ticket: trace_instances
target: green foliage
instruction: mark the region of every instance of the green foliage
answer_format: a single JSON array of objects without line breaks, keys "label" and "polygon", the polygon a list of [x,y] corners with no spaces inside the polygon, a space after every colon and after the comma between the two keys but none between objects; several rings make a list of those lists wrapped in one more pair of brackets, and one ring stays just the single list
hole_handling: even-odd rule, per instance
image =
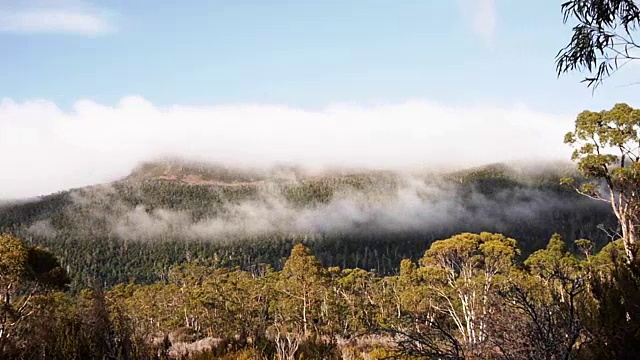
[{"label": "green foliage", "polygon": [[[585,316],[584,323],[585,330],[589,335],[590,341],[586,343],[582,352],[585,359],[601,359],[605,358],[618,359],[634,359],[640,351],[640,283],[639,278],[640,270],[635,264],[629,265],[622,262],[612,262],[605,266],[594,267],[594,276],[590,277],[589,282],[593,299],[582,304]],[[611,252],[616,252],[615,248],[609,248],[607,256],[611,259],[624,256],[623,250],[618,247],[619,254],[611,256]]]},{"label": "green foliage", "polygon": [[[234,175],[214,168],[208,173],[203,169],[171,163],[136,172],[128,179],[105,186],[95,186],[47,196],[35,201],[8,205],[0,209],[0,228],[33,244],[49,248],[59,256],[63,266],[68,269],[74,291],[99,281],[109,286],[119,283],[149,284],[167,278],[170,267],[189,261],[250,270],[262,262],[280,270],[294,243],[303,242],[314,251],[316,257],[323,265],[372,270],[380,274],[397,273],[399,262],[405,258],[418,260],[430,242],[462,232],[500,232],[521,240],[522,253],[527,254],[544,245],[543,241],[555,230],[568,239],[587,238],[594,240],[597,249],[608,241],[607,235],[598,229],[601,223],[606,229],[616,224],[609,209],[558,186],[558,176],[567,172],[537,171],[535,176],[525,176],[503,165],[490,166],[452,174],[442,180],[462,210],[477,214],[475,219],[465,219],[464,223],[454,222],[411,231],[375,229],[366,224],[344,231],[321,231],[305,233],[283,231],[253,234],[195,235],[186,228],[166,226],[166,232],[151,227],[151,231],[114,231],[119,225],[113,219],[127,219],[130,212],[160,221],[167,210],[193,223],[221,219],[229,215],[229,206],[260,201],[268,193],[283,194],[285,205],[303,211],[344,196],[375,203],[394,199],[402,181],[397,174],[385,172],[335,173],[324,176],[302,176],[297,180],[283,179],[259,172]],[[505,215],[503,208],[524,209],[548,206],[537,218],[523,221]],[[540,204],[540,197],[557,199],[557,204]],[[478,210],[478,202],[496,205]],[[424,178],[424,182],[437,181],[433,174]],[[419,193],[420,198],[429,198],[433,194]]]},{"label": "green foliage", "polygon": [[8,286],[24,277],[28,275],[28,265],[29,253],[28,248],[21,240],[9,235],[0,235],[0,282],[3,287]]},{"label": "green foliage", "polygon": [[276,285],[279,295],[275,305],[272,309],[274,313],[276,332],[287,332],[300,334],[306,338],[320,333],[322,327],[326,322],[322,307],[326,299],[328,287],[328,275],[326,271],[311,253],[310,249],[301,244],[295,244],[291,250],[291,254],[285,263]]},{"label": "green foliage", "polygon": [[35,310],[34,303],[41,296],[45,296],[49,291],[58,289],[63,290],[67,288],[70,280],[54,255],[42,248],[27,245],[21,240],[9,235],[0,235],[0,355],[11,352],[16,345],[16,339],[20,339],[20,334],[29,329],[25,325]]},{"label": "green foliage", "polygon": [[[621,348],[617,355],[633,349],[611,339],[633,340],[633,320],[626,331],[616,331],[605,315],[610,312],[618,322],[635,308],[614,302],[631,283],[627,275],[615,275],[624,246],[616,243],[598,251],[608,238],[597,230],[611,212],[558,186],[559,177],[554,175],[523,181],[507,168],[497,166],[454,175],[448,181],[463,210],[478,206],[477,197],[500,206],[535,204],[538,194],[552,194],[561,203],[576,206],[551,206],[537,219],[526,222],[472,223],[454,224],[425,232],[364,230],[347,233],[271,233],[224,239],[182,236],[179,231],[136,239],[116,236],[107,213],[123,214],[137,208],[152,216],[155,211],[171,210],[194,221],[224,217],[229,205],[259,200],[261,177],[226,178],[224,183],[215,173],[197,175],[182,169],[175,180],[166,179],[174,173],[152,169],[154,180],[145,175],[106,187],[86,188],[0,209],[0,224],[14,234],[24,234],[26,242],[7,236],[0,260],[3,278],[21,284],[15,291],[29,291],[36,283],[41,289],[65,289],[65,267],[74,281],[71,294],[41,292],[30,300],[30,315],[12,329],[12,341],[5,353],[18,358],[170,358],[334,358],[350,356],[357,358],[499,358],[498,354],[509,354],[515,359],[556,357],[566,353],[576,357],[588,354],[611,354],[611,347],[578,352],[572,344],[594,342],[598,335]],[[292,208],[307,210],[351,193],[377,201],[394,195],[400,180],[388,173],[366,175],[340,174],[272,184]],[[567,245],[557,235],[541,250],[554,229],[568,239],[583,239]],[[108,290],[86,290],[88,284],[107,284]],[[62,258],[60,262],[40,246],[46,246]],[[482,214],[496,220],[496,213]],[[624,300],[634,302],[633,292]],[[600,283],[589,277],[597,273]]]},{"label": "green foliage", "polygon": [[[577,242],[584,256],[576,256],[558,234],[553,235],[545,248],[535,251],[521,263],[517,262],[520,252],[516,240],[500,233],[460,233],[432,243],[418,265],[410,259],[401,260],[398,275],[382,276],[360,269],[324,268],[309,247],[295,243],[280,272],[266,267],[247,270],[190,262],[171,268],[163,281],[148,285],[120,284],[108,291],[83,289],[74,295],[48,291],[32,299],[29,314],[12,332],[12,340],[2,348],[3,359],[43,358],[48,359],[274,359],[338,359],[346,357],[355,359],[380,358],[414,359],[425,358],[470,359],[502,358],[517,359],[565,359],[632,358],[636,354],[640,324],[638,268],[624,261],[624,247],[618,242],[605,246],[599,253],[590,253],[593,243],[584,239]],[[16,264],[31,264],[32,269],[49,269],[56,262],[40,248],[29,258],[29,246],[14,238],[6,237],[4,254],[24,254]],[[18,281],[26,282],[47,279],[16,271]]]},{"label": "green foliage", "polygon": [[635,41],[633,35],[640,24],[640,9],[635,1],[631,0],[570,0],[562,3],[563,20],[566,24],[569,19],[578,23],[572,28],[573,34],[571,40],[556,56],[556,69],[558,74],[576,70],[589,72],[589,75],[582,81],[595,88],[620,67],[632,60],[639,59],[634,52],[640,46]]},{"label": "green foliage", "polygon": [[[609,203],[618,221],[627,256],[630,262],[634,262],[637,245],[637,229],[640,224],[640,194],[638,190],[640,186],[640,149],[637,145],[640,141],[640,110],[634,109],[625,104],[616,104],[611,110],[598,112],[585,111],[579,114],[575,123],[575,130],[566,135],[565,142],[575,148],[572,159],[578,163],[578,169],[591,181],[576,187],[577,191],[589,197],[604,201]],[[565,183],[575,186],[572,182],[564,179]]]}]

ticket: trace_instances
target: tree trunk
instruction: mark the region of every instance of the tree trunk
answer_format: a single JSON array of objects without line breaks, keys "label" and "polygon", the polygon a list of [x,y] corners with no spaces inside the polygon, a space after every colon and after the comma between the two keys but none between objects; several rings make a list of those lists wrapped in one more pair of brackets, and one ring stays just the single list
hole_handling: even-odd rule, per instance
[{"label": "tree trunk", "polygon": [[616,193],[609,185],[610,199],[610,203],[614,213],[619,223],[621,230],[624,249],[629,264],[634,263],[636,259],[635,250],[637,240],[635,227],[629,212],[629,205],[628,200],[625,200],[622,193]]},{"label": "tree trunk", "polygon": [[625,253],[629,264],[634,263],[636,259],[635,252],[636,241],[637,241],[635,228],[633,224],[627,218],[627,214],[619,212],[615,214],[618,215],[619,222],[621,227],[622,237],[624,248]]},{"label": "tree trunk", "polygon": [[306,295],[304,296],[303,297],[303,331],[305,338],[308,336],[307,314],[307,299]]}]

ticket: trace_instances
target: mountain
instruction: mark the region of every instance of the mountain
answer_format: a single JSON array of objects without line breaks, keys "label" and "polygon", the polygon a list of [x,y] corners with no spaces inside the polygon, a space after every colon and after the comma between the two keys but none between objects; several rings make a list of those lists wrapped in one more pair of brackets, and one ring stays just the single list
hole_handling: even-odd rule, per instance
[{"label": "mountain", "polygon": [[141,164],[121,181],[64,191],[35,199],[0,205],[0,232],[8,232],[50,249],[63,259],[77,287],[99,281],[107,285],[131,281],[146,283],[167,277],[170,267],[188,260],[224,266],[255,267],[264,262],[278,268],[296,241],[308,244],[325,266],[359,267],[393,274],[402,258],[419,258],[432,241],[466,231],[500,232],[517,239],[526,253],[540,248],[556,231],[570,241],[586,237],[601,245],[610,240],[601,228],[615,228],[615,221],[607,205],[580,196],[570,189],[558,185],[561,177],[575,175],[573,167],[563,164],[495,164],[449,173],[353,169],[307,170],[297,167],[278,167],[258,169],[243,169],[199,162],[168,160]]}]

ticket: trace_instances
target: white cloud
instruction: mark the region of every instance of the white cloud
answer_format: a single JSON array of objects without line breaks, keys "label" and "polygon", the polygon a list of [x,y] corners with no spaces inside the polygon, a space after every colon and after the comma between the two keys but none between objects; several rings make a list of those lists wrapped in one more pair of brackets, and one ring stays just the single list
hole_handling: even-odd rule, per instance
[{"label": "white cloud", "polygon": [[563,134],[571,128],[573,119],[537,112],[520,105],[506,108],[491,106],[454,107],[423,100],[372,106],[331,105],[320,111],[311,111],[276,105],[156,106],[140,97],[125,97],[113,107],[86,100],[77,101],[68,113],[48,101],[31,101],[19,103],[6,99],[0,102],[0,199],[39,195],[73,187],[112,180],[125,175],[138,163],[161,156],[175,156],[240,165],[262,166],[278,163],[291,163],[317,167],[338,165],[378,167],[435,166],[460,166],[479,165],[487,162],[526,159],[568,159],[569,149],[562,142]]},{"label": "white cloud", "polygon": [[497,15],[496,0],[458,0],[458,5],[463,15],[470,24],[473,30],[482,37],[485,42],[490,43],[492,42],[497,24]]},{"label": "white cloud", "polygon": [[93,36],[117,31],[116,25],[112,22],[113,15],[105,10],[97,8],[87,3],[81,1],[67,0],[40,1],[29,0],[31,1],[11,2],[0,4],[0,32],[17,33],[57,33],[76,34]]}]

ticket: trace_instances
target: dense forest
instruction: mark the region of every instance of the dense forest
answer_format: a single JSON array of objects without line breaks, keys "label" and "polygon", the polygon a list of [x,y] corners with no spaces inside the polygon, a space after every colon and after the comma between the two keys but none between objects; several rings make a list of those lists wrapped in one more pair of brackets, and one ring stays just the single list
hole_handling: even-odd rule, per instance
[{"label": "dense forest", "polygon": [[122,181],[67,191],[0,208],[0,231],[48,248],[57,255],[70,274],[74,291],[99,282],[106,286],[130,282],[145,284],[167,279],[171,267],[188,261],[217,266],[238,266],[245,271],[264,263],[280,270],[294,243],[300,242],[310,247],[323,265],[365,269],[381,275],[396,274],[402,258],[418,260],[432,241],[464,232],[497,232],[519,239],[523,257],[544,246],[548,237],[557,232],[570,241],[582,238],[592,239],[598,248],[609,242],[616,228],[615,218],[606,204],[582,197],[569,187],[559,185],[562,177],[575,174],[571,165],[557,164],[522,167],[497,164],[456,172],[445,173],[337,170],[312,173],[296,168],[275,168],[264,170],[247,170],[173,160],[144,164]]},{"label": "dense forest", "polygon": [[521,166],[498,164],[449,173],[338,170],[311,172],[296,168],[245,170],[175,160],[144,164],[122,181],[63,192],[1,207],[0,270],[4,305],[0,323],[0,354],[6,359],[166,359],[170,358],[223,359],[447,359],[492,358],[498,359],[633,358],[640,329],[639,292],[625,289],[638,281],[633,269],[625,264],[621,242],[613,242],[617,226],[610,207],[560,184],[561,177],[578,176],[573,167],[561,164]]},{"label": "dense forest", "polygon": [[[564,142],[573,148],[575,167],[563,164],[495,164],[456,172],[341,169],[312,170],[287,166],[257,169],[242,169],[176,160],[146,163],[122,180],[19,201],[0,202],[0,359],[93,359],[108,360],[229,359],[285,360],[324,359],[348,360],[487,359],[505,360],[640,359],[640,146],[640,110],[618,103],[610,110],[581,112]],[[632,59],[639,46],[631,35],[640,27],[640,7],[632,0],[566,0],[561,5],[564,23],[573,22],[571,41],[555,55],[557,74],[581,70],[587,72],[583,82],[594,89]]]},{"label": "dense forest", "polygon": [[590,240],[576,240],[577,253],[568,251],[568,244],[555,233],[544,247],[520,261],[521,250],[516,240],[497,233],[460,233],[434,242],[417,261],[401,260],[399,274],[384,276],[366,270],[322,266],[309,248],[298,242],[278,272],[266,264],[249,270],[190,262],[171,268],[166,279],[147,285],[129,283],[103,289],[99,284],[74,296],[62,291],[71,282],[52,253],[5,234],[0,240],[0,266],[4,305],[0,325],[0,353],[3,359],[172,359],[604,359],[635,359],[640,348],[640,296],[637,265],[628,266],[621,241],[612,242],[596,253]]}]

